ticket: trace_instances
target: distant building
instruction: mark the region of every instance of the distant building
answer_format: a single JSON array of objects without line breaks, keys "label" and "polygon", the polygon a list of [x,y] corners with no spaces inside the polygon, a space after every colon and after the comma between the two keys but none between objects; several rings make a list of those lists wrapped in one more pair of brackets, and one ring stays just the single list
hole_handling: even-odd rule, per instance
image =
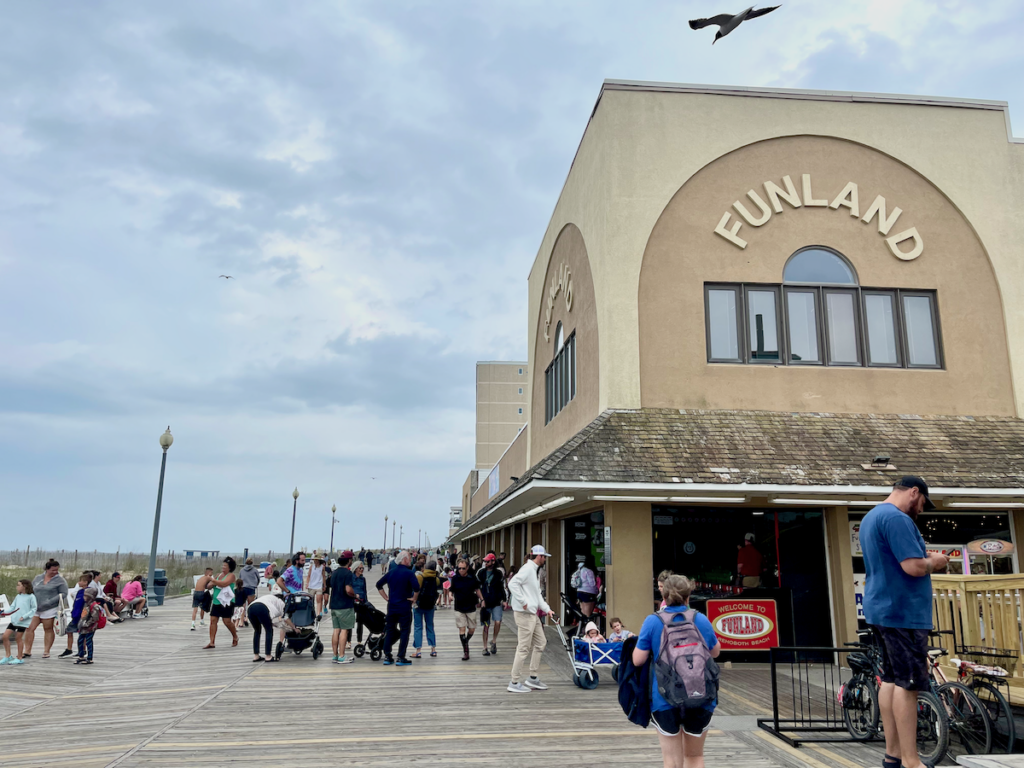
[{"label": "distant building", "polygon": [[204,559],[215,558],[219,556],[220,552],[219,550],[198,550],[200,549],[192,550],[187,549],[183,551],[187,562],[194,559]]}]

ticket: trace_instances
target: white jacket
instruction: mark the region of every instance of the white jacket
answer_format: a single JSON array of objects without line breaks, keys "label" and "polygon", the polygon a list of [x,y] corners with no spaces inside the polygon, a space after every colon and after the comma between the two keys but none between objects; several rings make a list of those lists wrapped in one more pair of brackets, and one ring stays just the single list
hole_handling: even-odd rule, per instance
[{"label": "white jacket", "polygon": [[533,560],[529,560],[523,566],[511,579],[508,584],[513,610],[532,614],[536,614],[538,610],[550,612],[550,607],[545,601],[540,589],[538,574],[539,568]]}]

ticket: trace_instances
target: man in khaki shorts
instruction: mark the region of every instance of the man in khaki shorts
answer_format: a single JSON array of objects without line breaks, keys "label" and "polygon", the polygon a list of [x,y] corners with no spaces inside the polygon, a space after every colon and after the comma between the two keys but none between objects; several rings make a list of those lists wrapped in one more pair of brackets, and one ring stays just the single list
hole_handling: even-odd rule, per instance
[{"label": "man in khaki shorts", "polygon": [[470,574],[468,562],[461,558],[457,564],[456,574],[451,578],[451,586],[450,591],[454,598],[454,605],[456,624],[459,630],[461,642],[464,650],[463,661],[468,661],[470,657],[469,644],[477,625],[477,612],[483,601],[479,583],[475,577]]}]

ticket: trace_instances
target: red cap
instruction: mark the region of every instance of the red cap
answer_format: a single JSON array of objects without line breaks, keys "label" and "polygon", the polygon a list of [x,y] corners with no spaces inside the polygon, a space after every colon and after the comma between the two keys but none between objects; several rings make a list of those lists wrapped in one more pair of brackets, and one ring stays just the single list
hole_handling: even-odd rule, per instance
[{"label": "red cap", "polygon": [[484,562],[491,562],[496,560],[497,559],[495,555],[493,554],[487,554],[484,558]]}]

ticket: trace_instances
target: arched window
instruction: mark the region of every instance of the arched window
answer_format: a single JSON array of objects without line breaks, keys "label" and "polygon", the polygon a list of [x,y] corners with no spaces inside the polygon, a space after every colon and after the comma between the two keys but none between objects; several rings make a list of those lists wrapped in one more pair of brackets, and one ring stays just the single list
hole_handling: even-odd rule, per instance
[{"label": "arched window", "polygon": [[709,362],[847,366],[942,368],[942,363],[936,295],[934,291],[861,287],[854,267],[842,254],[821,246],[808,246],[797,251],[786,261],[780,285],[748,284],[705,284],[706,333]]},{"label": "arched window", "polygon": [[856,272],[846,259],[836,252],[822,247],[809,247],[796,252],[787,262],[783,272],[783,282],[790,283],[848,285],[858,285]]},{"label": "arched window", "polygon": [[546,394],[545,423],[549,422],[576,396],[576,360],[575,331],[565,339],[563,325],[559,322],[556,329],[553,358],[546,371],[545,390]]}]

